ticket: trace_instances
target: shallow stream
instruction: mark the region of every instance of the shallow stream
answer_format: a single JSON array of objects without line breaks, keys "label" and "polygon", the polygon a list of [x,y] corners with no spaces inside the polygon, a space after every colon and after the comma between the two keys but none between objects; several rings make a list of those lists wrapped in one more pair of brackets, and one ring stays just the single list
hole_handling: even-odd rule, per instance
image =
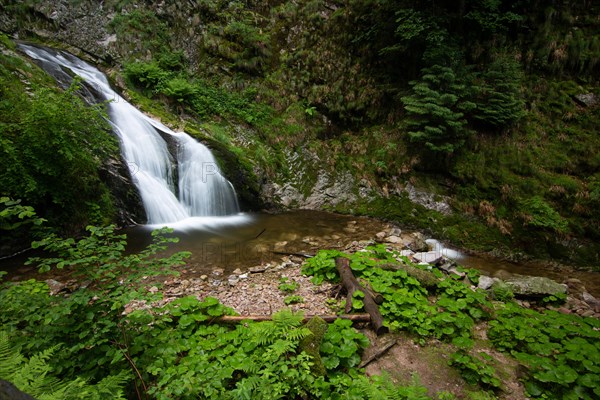
[{"label": "shallow stream", "polygon": [[[374,241],[378,233],[392,228],[389,224],[373,218],[349,216],[316,211],[295,211],[280,214],[246,213],[224,217],[203,217],[191,218],[171,225],[180,241],[168,247],[167,254],[179,251],[190,251],[192,254],[184,273],[191,276],[209,274],[216,268],[223,269],[226,275],[238,268],[244,271],[257,266],[279,262],[288,254],[311,255],[322,249],[352,250],[362,241]],[[458,263],[464,266],[478,269],[489,275],[496,275],[502,270],[508,273],[548,277],[560,282],[570,278],[580,279],[591,294],[600,298],[600,273],[581,271],[566,267],[558,267],[550,263],[541,262],[513,263],[495,258],[469,255],[457,249],[448,248],[434,240],[428,240],[440,253],[454,259]],[[145,225],[125,229],[129,244],[128,251],[139,251],[151,242],[150,232],[160,226]],[[35,276],[35,268],[21,265],[26,257],[0,261],[0,269],[10,269],[8,279],[23,279]],[[402,238],[411,235],[411,231],[402,230]]]}]

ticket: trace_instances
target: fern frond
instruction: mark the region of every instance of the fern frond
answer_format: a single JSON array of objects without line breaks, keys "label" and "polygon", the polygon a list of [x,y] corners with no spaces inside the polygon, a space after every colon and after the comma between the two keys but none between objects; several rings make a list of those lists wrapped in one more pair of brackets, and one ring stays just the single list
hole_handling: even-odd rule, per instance
[{"label": "fern frond", "polygon": [[8,333],[4,331],[0,331],[0,378],[8,380],[13,376],[23,362],[24,358],[17,349],[12,346],[9,341],[9,337]]},{"label": "fern frond", "polygon": [[292,341],[297,342],[311,335],[313,335],[313,333],[310,329],[304,327],[300,328],[291,330],[286,333],[287,338]]},{"label": "fern frond", "polygon": [[289,309],[284,309],[272,315],[273,322],[277,327],[282,329],[285,332],[290,329],[300,326],[302,322],[304,316],[303,312],[294,313]]},{"label": "fern frond", "polygon": [[278,333],[275,324],[269,321],[267,322],[263,322],[256,324],[252,325],[252,337],[259,345],[263,346],[272,343],[276,338]]},{"label": "fern frond", "polygon": [[275,357],[277,359],[283,355],[290,352],[295,349],[295,344],[289,341],[283,339],[279,339],[270,347],[269,352],[271,352]]},{"label": "fern frond", "polygon": [[20,390],[40,400],[83,399],[87,400],[116,399],[125,399],[121,388],[130,378],[129,374],[125,372],[117,375],[107,377],[95,385],[90,385],[81,377],[70,381],[63,380],[51,374],[52,370],[48,362],[59,347],[57,346],[46,350],[27,359],[21,354],[19,349],[11,346],[10,338],[7,332],[0,330],[0,377],[12,383]]}]

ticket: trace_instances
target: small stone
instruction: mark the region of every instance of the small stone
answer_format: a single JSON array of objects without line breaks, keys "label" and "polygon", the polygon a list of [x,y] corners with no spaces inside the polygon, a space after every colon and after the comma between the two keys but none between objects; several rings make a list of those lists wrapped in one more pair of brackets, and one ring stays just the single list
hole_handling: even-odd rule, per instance
[{"label": "small stone", "polygon": [[149,288],[148,291],[153,294],[157,293],[159,290],[157,286],[153,286]]},{"label": "small stone", "polygon": [[515,296],[532,297],[543,297],[551,295],[566,294],[567,289],[567,285],[560,284],[548,278],[543,277],[525,276],[514,276],[504,281],[510,286]]},{"label": "small stone", "polygon": [[417,262],[422,263],[431,264],[435,264],[439,263],[442,259],[441,253],[437,252],[420,252],[414,254],[413,257]]},{"label": "small stone", "polygon": [[427,243],[425,241],[424,235],[418,232],[415,232],[410,235],[410,239],[408,241],[406,245],[412,250],[416,252],[425,252],[429,251],[429,247]]},{"label": "small stone", "polygon": [[207,275],[201,275],[200,278],[200,280],[205,281],[209,278],[208,277]]},{"label": "small stone", "polygon": [[228,278],[228,284],[231,286],[235,286],[239,281],[238,277],[234,275],[233,275]]},{"label": "small stone", "polygon": [[574,100],[580,105],[586,107],[591,107],[597,104],[598,104],[599,100],[598,98],[595,94],[591,93],[586,93],[588,94],[579,94],[574,96]]},{"label": "small stone", "polygon": [[261,273],[266,271],[267,269],[267,267],[265,266],[257,266],[255,267],[251,267],[249,270],[250,273]]},{"label": "small stone", "polygon": [[383,231],[379,232],[374,236],[378,239],[376,240],[380,240],[380,241],[384,239],[387,235],[387,233]]},{"label": "small stone", "polygon": [[248,274],[247,273],[245,274],[241,274],[239,275],[239,279],[246,279],[248,278]]},{"label": "small stone", "polygon": [[51,295],[55,295],[62,291],[66,289],[66,285],[60,282],[53,279],[48,279],[45,281],[49,288],[50,294]]},{"label": "small stone", "polygon": [[385,238],[385,241],[388,243],[397,244],[402,243],[402,239],[398,236],[393,235]]},{"label": "small stone", "polygon": [[242,274],[242,272],[240,268],[236,268],[233,272],[233,274],[238,275]]},{"label": "small stone", "polygon": [[592,310],[582,310],[582,312],[578,312],[579,315],[583,317],[591,317],[595,315],[596,313]]},{"label": "small stone", "polygon": [[565,307],[560,307],[556,310],[559,312],[565,314],[571,314],[572,312],[572,311]]},{"label": "small stone", "polygon": [[449,273],[457,276],[461,278],[463,278],[467,275],[463,272],[459,271],[454,267],[452,267],[448,269],[448,271]]},{"label": "small stone", "polygon": [[393,227],[390,231],[389,235],[392,236],[400,236],[402,232],[400,228],[396,227]]},{"label": "small stone", "polygon": [[494,278],[488,277],[490,276],[481,275],[479,278],[478,288],[485,290],[486,290],[490,289],[495,281]]},{"label": "small stone", "polygon": [[582,300],[589,304],[590,305],[594,305],[600,301],[594,297],[594,296],[587,292],[584,292],[582,295]]},{"label": "small stone", "polygon": [[[284,252],[288,243],[287,241],[279,241],[281,242],[276,242],[273,246],[273,251],[282,252]],[[307,239],[304,239],[303,242],[307,243],[311,240]]]}]

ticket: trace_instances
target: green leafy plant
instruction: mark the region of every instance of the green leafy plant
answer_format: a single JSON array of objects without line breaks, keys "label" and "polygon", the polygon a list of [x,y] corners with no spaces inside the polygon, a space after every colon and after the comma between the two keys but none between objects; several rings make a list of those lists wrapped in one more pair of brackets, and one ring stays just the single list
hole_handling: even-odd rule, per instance
[{"label": "green leafy plant", "polygon": [[296,295],[289,295],[284,298],[284,302],[287,306],[288,305],[299,303],[303,303],[304,302],[304,298],[302,296]]},{"label": "green leafy plant", "polygon": [[596,319],[563,314],[553,311],[540,312],[519,307],[513,303],[506,303],[498,313],[497,319],[490,322],[488,337],[499,350],[509,352],[526,367],[525,387],[532,397],[550,398],[560,396],[567,398],[571,397],[590,398],[600,395],[600,389],[597,384],[600,370],[597,360],[600,360],[600,349],[598,345],[600,322]]},{"label": "green leafy plant", "polygon": [[493,299],[504,302],[510,301],[514,298],[514,294],[511,287],[502,281],[495,281],[491,288],[491,295]]},{"label": "green leafy plant", "polygon": [[7,197],[0,197],[0,207],[3,207],[0,211],[0,230],[14,230],[26,224],[32,224],[38,226],[45,222],[46,220],[38,216],[33,208],[34,207],[21,205],[21,200],[13,200]]},{"label": "green leafy plant", "polygon": [[484,352],[480,352],[476,355],[472,355],[462,350],[457,352],[453,353],[449,361],[449,365],[454,366],[460,371],[462,377],[470,384],[480,384],[482,387],[496,390],[501,388],[501,382],[497,375],[495,370],[492,365],[493,358]]},{"label": "green leafy plant", "polygon": [[357,366],[360,362],[360,356],[359,351],[365,348],[369,345],[368,339],[362,334],[356,331],[352,326],[352,322],[344,319],[336,319],[333,324],[330,324],[328,329],[324,336],[320,351],[321,351],[322,359],[324,365],[327,370],[341,370]]},{"label": "green leafy plant", "polygon": [[[28,260],[26,264],[36,264],[41,272],[49,271],[53,267],[58,269],[69,268],[75,268],[77,273],[91,279],[97,283],[101,283],[110,287],[121,287],[134,282],[143,275],[150,276],[169,272],[170,267],[183,264],[185,258],[189,257],[190,252],[179,252],[164,258],[155,258],[157,253],[166,249],[168,243],[178,242],[178,238],[166,236],[174,230],[167,228],[152,231],[153,243],[138,254],[125,255],[126,235],[119,235],[115,233],[116,227],[112,225],[104,227],[89,226],[85,229],[91,234],[77,241],[71,238],[63,239],[54,234],[50,234],[42,240],[32,243],[32,247],[42,249],[56,255],[56,257],[33,257]],[[116,282],[119,276],[124,277],[120,284]]]},{"label": "green leafy plant", "polygon": [[124,399],[123,386],[129,378],[126,374],[112,375],[93,385],[88,384],[84,379],[78,377],[70,381],[61,380],[54,375],[52,369],[48,362],[59,349],[55,347],[34,355],[29,359],[23,356],[17,347],[11,344],[9,333],[0,330],[0,378],[9,381],[22,391],[40,400],[67,399],[88,399],[97,400],[110,398],[115,399]]},{"label": "green leafy plant", "polygon": [[540,196],[535,196],[523,202],[521,205],[524,215],[525,225],[545,229],[558,233],[565,233],[568,229],[568,224],[566,220]]},{"label": "green leafy plant", "polygon": [[283,292],[290,293],[292,293],[296,291],[299,287],[299,283],[296,282],[286,277],[282,277],[279,281],[278,289]]}]

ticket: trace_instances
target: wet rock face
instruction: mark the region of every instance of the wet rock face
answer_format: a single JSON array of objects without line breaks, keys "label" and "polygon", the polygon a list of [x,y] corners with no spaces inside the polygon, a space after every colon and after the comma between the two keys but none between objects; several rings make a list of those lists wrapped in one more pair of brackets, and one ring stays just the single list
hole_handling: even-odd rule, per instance
[{"label": "wet rock face", "polygon": [[120,158],[116,157],[107,160],[102,166],[100,170],[100,177],[110,190],[117,212],[116,218],[119,225],[123,226],[146,222],[147,220],[141,198],[133,182],[135,178],[135,165],[130,172],[129,168]]},{"label": "wet rock face", "polygon": [[28,35],[32,34],[67,44],[78,48],[103,60],[111,60],[115,55],[110,52],[111,35],[106,28],[112,19],[114,13],[104,6],[103,2],[83,1],[76,2],[65,0],[57,1],[42,1],[29,5],[16,5],[9,9],[4,9],[0,16],[0,29],[14,34],[24,33]]}]

